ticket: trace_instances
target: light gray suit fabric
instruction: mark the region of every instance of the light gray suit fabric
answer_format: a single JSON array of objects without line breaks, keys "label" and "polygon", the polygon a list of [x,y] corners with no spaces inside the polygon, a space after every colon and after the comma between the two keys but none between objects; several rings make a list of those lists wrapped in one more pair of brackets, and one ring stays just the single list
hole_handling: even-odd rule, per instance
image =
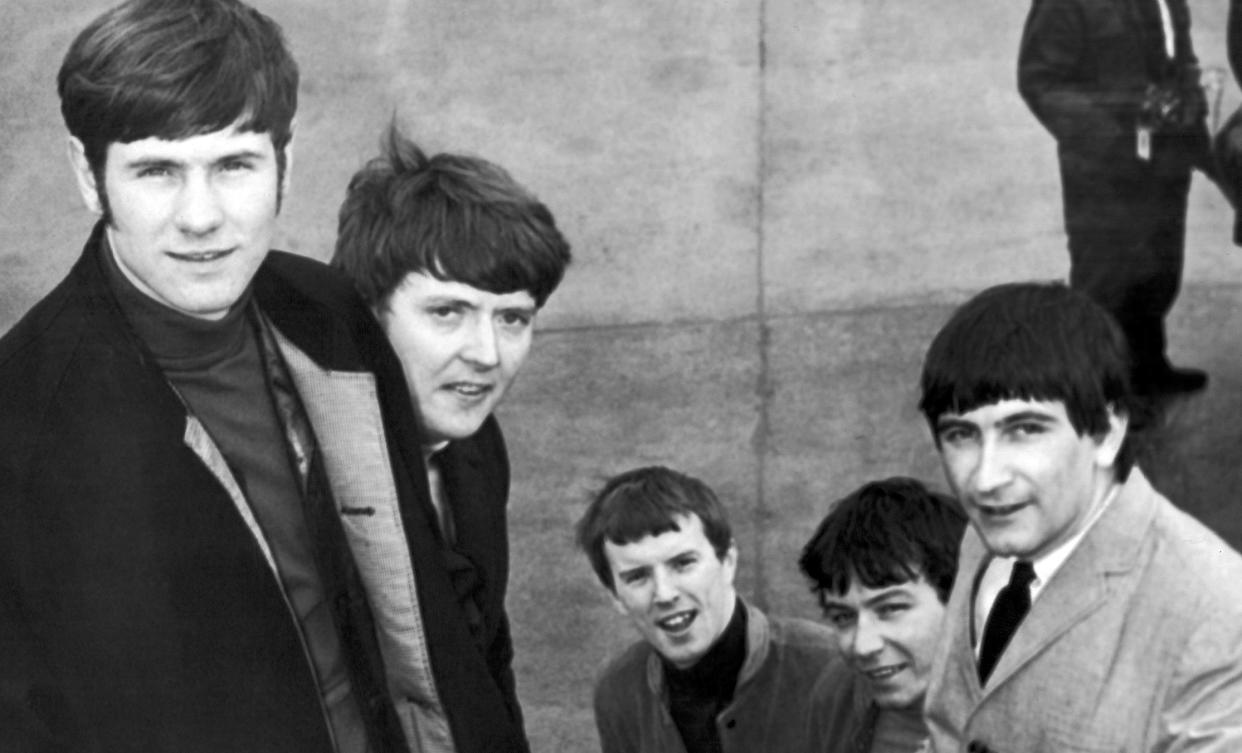
[{"label": "light gray suit fabric", "polygon": [[991,555],[972,526],[964,535],[957,574],[925,707],[934,750],[976,753],[1181,752],[1237,753],[1242,750],[1242,557],[1203,525],[1176,508],[1135,468],[1115,499],[1038,596],[983,689],[979,685],[971,631],[975,586]]}]

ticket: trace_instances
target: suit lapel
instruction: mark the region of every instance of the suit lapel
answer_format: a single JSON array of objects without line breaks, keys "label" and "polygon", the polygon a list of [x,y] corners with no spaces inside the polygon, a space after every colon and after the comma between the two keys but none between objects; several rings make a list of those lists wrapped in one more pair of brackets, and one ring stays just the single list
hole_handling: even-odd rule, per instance
[{"label": "suit lapel", "polygon": [[1135,468],[1115,499],[1040,593],[997,664],[984,695],[994,691],[1072,628],[1104,605],[1116,590],[1110,587],[1110,578],[1134,569],[1140,554],[1140,543],[1150,525],[1156,509],[1156,494],[1141,472]]},{"label": "suit lapel", "polygon": [[948,662],[947,671],[959,673],[955,680],[946,683],[946,687],[965,689],[969,696],[969,703],[973,706],[978,700],[982,692],[979,684],[977,665],[974,649],[974,605],[978,584],[982,574],[991,558],[981,539],[972,527],[968,527],[962,542],[958,577],[952,594],[949,614],[954,615],[957,624],[948,627],[950,641],[949,656],[962,656],[965,660]]},{"label": "suit lapel", "polygon": [[1001,656],[984,691],[985,695],[993,691],[1076,624],[1105,603],[1107,595],[1104,574],[1098,568],[1099,562],[1093,550],[1095,545],[1087,536],[1041,592]]}]

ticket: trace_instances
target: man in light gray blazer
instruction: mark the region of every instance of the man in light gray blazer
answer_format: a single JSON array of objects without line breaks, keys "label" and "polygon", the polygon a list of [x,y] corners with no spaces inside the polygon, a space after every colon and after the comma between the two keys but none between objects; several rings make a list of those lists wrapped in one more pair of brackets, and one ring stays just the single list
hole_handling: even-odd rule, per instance
[{"label": "man in light gray blazer", "polygon": [[948,480],[971,521],[961,546],[959,567],[932,673],[925,710],[934,750],[976,753],[1062,753],[1066,751],[1242,751],[1242,556],[1156,491],[1133,462],[1128,434],[1131,402],[1125,339],[1113,319],[1086,297],[1059,284],[1018,283],[988,289],[961,307],[935,338],[924,361],[921,408],[931,426]]}]

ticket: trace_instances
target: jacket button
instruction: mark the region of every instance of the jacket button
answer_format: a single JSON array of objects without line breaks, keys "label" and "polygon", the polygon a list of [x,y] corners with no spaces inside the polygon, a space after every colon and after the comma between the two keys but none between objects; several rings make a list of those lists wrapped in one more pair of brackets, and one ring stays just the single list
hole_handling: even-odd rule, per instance
[{"label": "jacket button", "polygon": [[736,724],[736,720],[735,719],[731,719],[726,722],[726,728],[731,729],[735,728]]},{"label": "jacket button", "polygon": [[987,745],[977,740],[971,740],[968,745],[967,748],[968,753],[989,753],[989,749]]}]

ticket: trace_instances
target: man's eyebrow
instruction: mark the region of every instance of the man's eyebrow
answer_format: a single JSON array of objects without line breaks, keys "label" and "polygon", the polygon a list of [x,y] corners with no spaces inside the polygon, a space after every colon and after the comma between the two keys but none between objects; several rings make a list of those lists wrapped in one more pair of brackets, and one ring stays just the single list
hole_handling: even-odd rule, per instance
[{"label": "man's eyebrow", "polygon": [[473,302],[465,298],[448,294],[434,294],[423,300],[423,305],[429,307],[449,306],[473,309],[478,308]]},{"label": "man's eyebrow", "polygon": [[907,598],[911,596],[904,583],[889,588],[880,593],[869,598],[865,601],[865,605],[870,606],[874,606],[896,598]]},{"label": "man's eyebrow", "polygon": [[248,149],[245,149],[223,155],[212,161],[215,165],[242,160],[249,161],[258,161],[264,159],[266,155],[261,151]]},{"label": "man's eyebrow", "polygon": [[936,430],[941,431],[950,428],[965,427],[972,428],[976,425],[974,423],[958,416],[940,416],[936,422]]},{"label": "man's eyebrow", "polygon": [[179,167],[184,163],[179,160],[167,157],[159,157],[155,156],[145,157],[140,156],[124,162],[124,168],[132,170],[140,170],[154,167],[165,168]]},{"label": "man's eyebrow", "polygon": [[1053,423],[1057,420],[1055,416],[1045,412],[1036,410],[1028,410],[1012,414],[1005,417],[999,422],[1003,425],[1033,421],[1041,423]]}]

